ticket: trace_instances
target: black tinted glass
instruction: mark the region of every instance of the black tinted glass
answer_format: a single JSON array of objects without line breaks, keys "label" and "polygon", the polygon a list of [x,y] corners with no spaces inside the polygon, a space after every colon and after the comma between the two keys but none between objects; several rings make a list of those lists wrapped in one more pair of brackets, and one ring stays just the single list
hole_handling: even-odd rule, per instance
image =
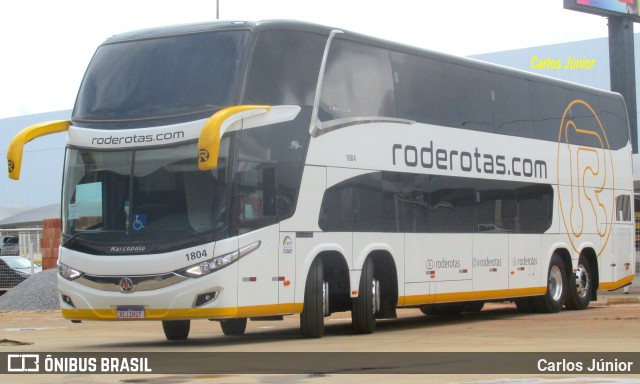
[{"label": "black tinted glass", "polygon": [[73,117],[77,121],[135,120],[172,117],[210,111],[233,104],[237,97],[243,44],[247,38],[249,32],[237,31],[218,32],[184,35],[103,45],[97,51],[86,73],[80,89]]},{"label": "black tinted glass", "polygon": [[383,49],[346,40],[334,39],[332,43],[327,61],[321,95],[319,118],[324,121],[342,118],[365,117],[378,116],[395,117],[395,100],[391,66],[390,53]]},{"label": "black tinted glass", "polygon": [[290,31],[269,31],[261,34],[255,46],[245,94],[245,104],[287,105],[312,105],[325,43],[327,38],[316,34]]}]

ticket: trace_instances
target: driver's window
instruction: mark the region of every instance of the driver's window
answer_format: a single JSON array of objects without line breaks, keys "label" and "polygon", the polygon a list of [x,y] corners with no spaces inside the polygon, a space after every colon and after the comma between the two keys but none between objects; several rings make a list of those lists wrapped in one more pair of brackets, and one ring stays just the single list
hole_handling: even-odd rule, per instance
[{"label": "driver's window", "polygon": [[102,191],[103,193],[102,182],[94,182],[92,183],[80,184],[76,185],[75,198],[75,202],[69,204],[69,208],[68,219],[75,219],[75,230],[81,230],[93,227],[102,223],[103,219],[102,214],[103,210]]},{"label": "driver's window", "polygon": [[272,166],[271,168],[260,168],[239,172],[236,177],[236,208],[235,215],[238,223],[238,227],[241,233],[247,232],[250,230],[257,229],[276,222],[275,195],[275,170]]}]

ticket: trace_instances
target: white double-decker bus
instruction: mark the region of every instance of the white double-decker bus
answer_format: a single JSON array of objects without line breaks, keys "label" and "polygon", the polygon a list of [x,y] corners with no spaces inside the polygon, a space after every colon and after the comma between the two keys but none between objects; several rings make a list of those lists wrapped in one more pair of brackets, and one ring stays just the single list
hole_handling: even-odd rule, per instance
[{"label": "white double-decker bus", "polygon": [[8,151],[10,177],[19,178],[23,144],[37,136],[68,131],[62,199],[63,226],[58,278],[62,313],[69,320],[160,320],[168,340],[187,339],[192,319],[218,319],[226,335],[244,334],[248,319],[276,319],[298,313],[304,337],[322,337],[326,315],[350,310],[355,333],[372,333],[377,319],[396,317],[396,308],[418,308],[426,314],[451,314],[480,310],[485,301],[511,300],[524,312],[553,312],[586,308],[598,289],[612,290],[631,284],[635,264],[631,156],[626,108],[620,95],[475,61],[409,47],[325,27],[294,22],[219,22],[145,30],[113,36],[97,49],[82,82],[71,119],[29,127],[15,137]]}]

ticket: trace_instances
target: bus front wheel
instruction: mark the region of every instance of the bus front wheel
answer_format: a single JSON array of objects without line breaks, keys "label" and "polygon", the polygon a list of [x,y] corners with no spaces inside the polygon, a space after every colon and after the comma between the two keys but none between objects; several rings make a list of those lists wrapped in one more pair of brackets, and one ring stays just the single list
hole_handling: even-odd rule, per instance
[{"label": "bus front wheel", "polygon": [[163,329],[167,340],[173,341],[177,341],[186,340],[188,337],[190,329],[190,320],[173,320],[169,321],[162,321]]},{"label": "bus front wheel", "polygon": [[228,336],[239,336],[244,335],[246,329],[247,323],[247,318],[239,318],[237,319],[226,319],[220,321],[221,328],[224,334]]}]

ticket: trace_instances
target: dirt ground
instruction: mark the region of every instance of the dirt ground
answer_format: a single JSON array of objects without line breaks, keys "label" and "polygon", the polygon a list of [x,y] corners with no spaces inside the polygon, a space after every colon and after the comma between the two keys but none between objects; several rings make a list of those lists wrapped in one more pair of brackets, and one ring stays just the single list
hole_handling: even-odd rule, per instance
[{"label": "dirt ground", "polygon": [[[368,335],[352,335],[349,313],[339,313],[325,319],[326,333],[324,338],[308,340],[300,338],[297,316],[285,317],[284,321],[250,321],[245,336],[231,337],[223,336],[218,323],[204,320],[192,322],[189,340],[182,342],[166,342],[160,322],[86,322],[74,324],[62,318],[58,311],[17,311],[0,313],[0,354],[83,352],[118,353],[143,352],[439,352],[588,352],[596,354],[602,352],[640,352],[640,305],[637,294],[627,295],[604,295],[584,311],[563,311],[557,314],[519,314],[511,303],[488,303],[480,313],[451,318],[424,315],[417,309],[399,310],[399,319],[379,321],[375,333]],[[445,375],[397,375],[329,374],[325,375],[299,374],[252,375],[174,374],[170,375],[140,374],[94,375],[88,374],[14,374],[0,375],[0,383],[42,383],[58,382],[69,383],[206,383],[290,383],[369,382],[472,383],[640,383],[640,375],[555,375],[542,373],[534,375],[505,374],[473,375],[462,372],[452,372]]]}]

